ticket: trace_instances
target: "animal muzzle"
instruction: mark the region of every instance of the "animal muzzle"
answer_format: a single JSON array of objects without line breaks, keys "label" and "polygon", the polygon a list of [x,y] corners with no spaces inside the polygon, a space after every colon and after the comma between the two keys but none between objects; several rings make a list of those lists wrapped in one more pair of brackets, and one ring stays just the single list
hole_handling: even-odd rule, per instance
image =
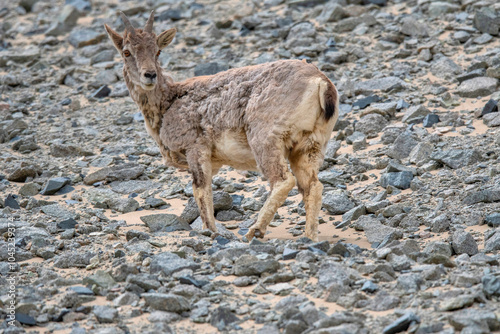
[{"label": "animal muzzle", "polygon": [[144,71],[142,77],[141,76],[141,81],[144,85],[149,86],[153,86],[156,84],[157,80],[157,75],[156,71]]}]

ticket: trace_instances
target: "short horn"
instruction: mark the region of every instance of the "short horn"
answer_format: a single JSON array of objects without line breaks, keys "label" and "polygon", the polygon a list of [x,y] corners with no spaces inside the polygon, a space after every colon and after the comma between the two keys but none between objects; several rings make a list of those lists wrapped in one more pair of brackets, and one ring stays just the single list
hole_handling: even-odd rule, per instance
[{"label": "short horn", "polygon": [[120,15],[127,31],[133,35],[135,35],[135,29],[129,20],[124,13],[120,11]]},{"label": "short horn", "polygon": [[151,13],[149,18],[146,23],[144,30],[146,32],[151,33],[153,32],[154,14],[154,9]]}]

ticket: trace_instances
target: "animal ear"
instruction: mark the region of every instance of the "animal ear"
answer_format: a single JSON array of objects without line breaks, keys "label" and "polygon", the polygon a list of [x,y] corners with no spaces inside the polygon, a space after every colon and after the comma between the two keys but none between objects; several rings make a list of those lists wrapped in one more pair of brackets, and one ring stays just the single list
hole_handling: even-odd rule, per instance
[{"label": "animal ear", "polygon": [[111,28],[106,24],[104,24],[104,25],[109,37],[113,43],[115,47],[120,53],[122,52],[123,44],[123,37],[118,33]]},{"label": "animal ear", "polygon": [[164,48],[171,43],[175,36],[177,30],[175,29],[177,28],[172,28],[170,29],[165,31],[160,34],[157,38],[157,44],[160,49],[160,50]]}]

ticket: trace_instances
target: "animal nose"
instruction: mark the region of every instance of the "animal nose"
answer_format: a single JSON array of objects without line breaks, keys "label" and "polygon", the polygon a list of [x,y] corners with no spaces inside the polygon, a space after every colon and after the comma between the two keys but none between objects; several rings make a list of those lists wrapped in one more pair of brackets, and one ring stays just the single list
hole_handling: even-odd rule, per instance
[{"label": "animal nose", "polygon": [[145,72],[144,74],[145,78],[150,79],[152,80],[156,78],[157,76],[156,72]]}]

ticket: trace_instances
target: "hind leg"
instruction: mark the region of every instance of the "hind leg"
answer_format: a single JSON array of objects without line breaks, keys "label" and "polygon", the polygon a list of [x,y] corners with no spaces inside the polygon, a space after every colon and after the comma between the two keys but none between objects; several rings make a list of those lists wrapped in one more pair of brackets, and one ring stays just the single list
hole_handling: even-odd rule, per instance
[{"label": "hind leg", "polygon": [[256,223],[250,229],[246,236],[249,241],[254,237],[263,238],[269,224],[272,220],[277,210],[285,201],[290,191],[295,185],[295,179],[289,170],[284,155],[284,149],[278,145],[271,143],[264,147],[260,147],[259,154],[256,154],[256,160],[262,172],[268,179],[271,186],[271,192],[259,213]]},{"label": "hind leg", "polygon": [[298,152],[293,154],[290,158],[290,164],[293,172],[297,180],[299,190],[302,194],[306,212],[306,217],[305,236],[314,241],[318,241],[318,218],[322,203],[322,196],[323,186],[317,177],[320,163],[322,160],[322,155],[313,152],[318,152],[318,150],[314,150],[311,152]]}]

